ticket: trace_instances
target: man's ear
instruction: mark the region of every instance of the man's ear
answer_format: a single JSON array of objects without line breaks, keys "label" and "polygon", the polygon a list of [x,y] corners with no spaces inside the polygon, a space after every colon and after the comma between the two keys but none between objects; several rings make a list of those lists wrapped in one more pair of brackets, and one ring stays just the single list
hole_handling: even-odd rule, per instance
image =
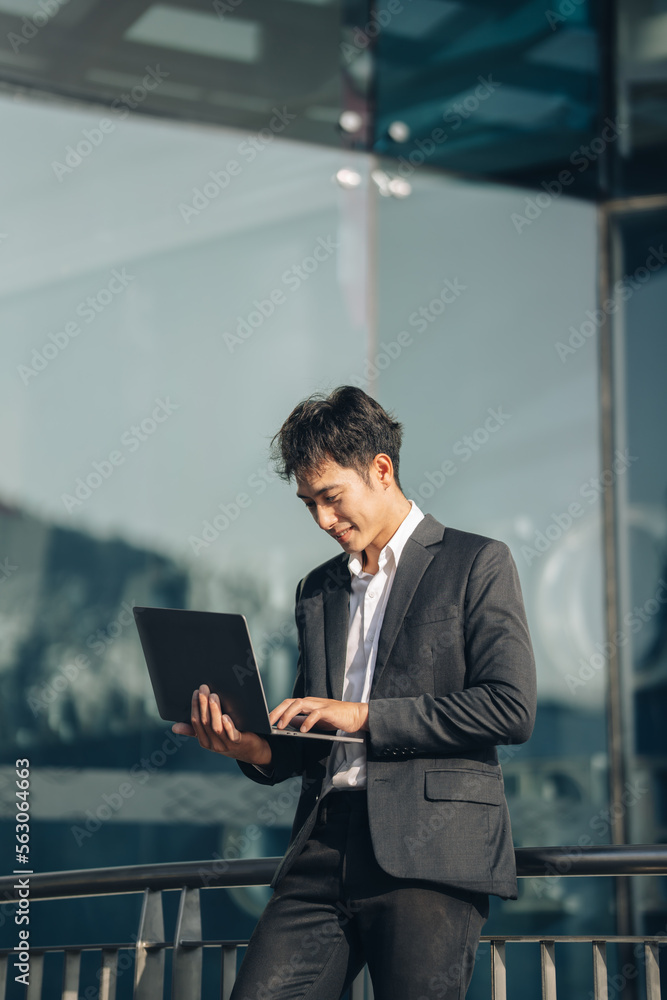
[{"label": "man's ear", "polygon": [[394,480],[393,465],[391,458],[386,454],[380,453],[373,459],[373,473],[377,478],[378,483],[386,490]]}]

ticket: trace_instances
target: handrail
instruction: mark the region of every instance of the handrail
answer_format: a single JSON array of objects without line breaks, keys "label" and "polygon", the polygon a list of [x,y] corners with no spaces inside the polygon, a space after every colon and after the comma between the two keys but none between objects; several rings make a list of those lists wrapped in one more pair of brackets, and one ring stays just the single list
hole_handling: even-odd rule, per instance
[{"label": "handrail", "polygon": [[541,847],[519,848],[515,850],[518,877],[551,876],[622,876],[667,874],[667,845],[597,845],[585,847]]},{"label": "handrail", "polygon": [[[83,952],[101,952],[97,972],[96,1000],[113,1000],[117,978],[132,969],[134,1000],[160,1000],[169,978],[172,996],[201,997],[204,953],[207,948],[218,952],[220,973],[220,997],[229,1000],[237,977],[238,947],[247,941],[210,941],[202,935],[200,888],[269,884],[282,858],[271,858],[193,861],[57,872],[16,874],[0,878],[0,898],[6,904],[19,903],[17,889],[29,888],[30,900],[41,900],[142,892],[143,900],[137,933],[132,935],[135,943],[44,945],[30,948],[29,959],[29,997],[41,998],[46,965],[52,952],[63,954],[63,998],[79,995]],[[506,948],[518,944],[539,944],[543,1000],[557,1000],[556,943],[569,942],[588,944],[592,952],[594,1000],[609,1000],[609,985],[625,994],[626,979],[638,975],[642,963],[647,1000],[660,1000],[660,950],[667,940],[664,936],[611,936],[603,933],[592,936],[570,935],[482,935],[481,940],[490,943],[491,1000],[507,1000]],[[515,852],[519,877],[667,875],[667,845],[602,845],[598,846],[518,848]],[[180,890],[179,910],[172,941],[165,938],[163,890]],[[631,945],[636,962],[623,964],[623,976],[609,976],[607,946],[627,951]],[[16,947],[0,949],[0,997],[3,993]],[[351,1000],[363,1000],[367,995],[367,969],[363,968],[350,986]]]},{"label": "handrail", "polygon": [[[153,890],[260,885],[268,885],[282,857],[268,857],[255,859],[209,860],[88,869],[30,874],[30,900],[139,892],[149,888]],[[667,874],[667,845],[601,845],[588,847],[566,846],[519,848],[515,851],[518,877],[545,877],[662,875]],[[0,877],[0,895],[7,901],[13,901],[18,875]]]},{"label": "handrail", "polygon": [[[163,890],[217,886],[227,887],[269,884],[282,857],[269,857],[256,859],[237,859],[226,861],[195,861],[85,869],[58,872],[36,873],[30,876],[30,900],[139,892],[149,888],[156,891]],[[20,875],[0,877],[0,894],[7,899]]]}]

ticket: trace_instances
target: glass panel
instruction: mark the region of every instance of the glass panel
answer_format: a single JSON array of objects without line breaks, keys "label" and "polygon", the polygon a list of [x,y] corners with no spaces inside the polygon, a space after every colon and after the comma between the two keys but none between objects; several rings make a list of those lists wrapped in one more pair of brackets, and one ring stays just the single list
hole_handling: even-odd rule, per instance
[{"label": "glass panel", "polygon": [[[85,163],[56,179],[49,165],[55,148],[97,123],[95,109],[0,100],[5,165],[0,320],[3,332],[0,545],[2,584],[0,675],[1,780],[12,776],[16,756],[30,758],[32,769],[32,844],[40,871],[189,858],[234,858],[241,854],[280,855],[287,843],[299,791],[292,783],[272,790],[249,782],[233,761],[203,752],[195,742],[176,739],[158,717],[131,611],[133,604],[243,611],[249,620],[272,706],[291,692],[296,663],[294,589],[305,572],[340,551],[268,465],[268,441],[297,402],[311,392],[344,383],[362,369],[366,351],[368,165],[365,156],[277,140],[226,182],[221,172],[237,151],[239,135],[132,116]],[[267,894],[236,889],[215,936],[249,933]],[[333,179],[342,167],[352,187],[342,188]],[[0,814],[10,823],[11,799]],[[259,840],[244,834],[254,824]]]},{"label": "glass panel", "polygon": [[406,176],[422,163],[470,175],[510,179],[537,187],[557,181],[561,170],[570,174],[563,182],[569,195],[595,192],[600,153],[616,136],[605,141],[598,132],[598,27],[588,0],[548,5],[505,0],[500,3],[381,0],[371,22],[383,26],[376,43],[377,77],[376,151],[397,157],[401,173]]},{"label": "glass panel", "polygon": [[649,194],[665,192],[665,164],[667,160],[667,7],[663,0],[618,0],[616,7],[617,35],[615,93],[619,117],[627,126],[620,142],[614,150],[617,194]]},{"label": "glass panel", "polygon": [[[665,315],[667,311],[667,211],[630,213],[615,220],[617,255],[618,311],[614,315],[616,345],[617,407],[616,433],[621,447],[633,458],[626,477],[619,478],[615,486],[618,503],[620,626],[616,640],[624,683],[626,713],[624,743],[628,757],[625,809],[631,843],[667,843],[667,616],[667,468],[664,439],[667,422]],[[637,926],[647,933],[662,933],[667,922],[667,879],[633,879]]]},{"label": "glass panel", "polygon": [[[510,220],[526,196],[526,190],[470,183],[423,170],[414,176],[410,197],[381,199],[379,214],[379,334],[368,361],[367,379],[375,378],[380,402],[396,412],[407,430],[400,477],[408,496],[446,525],[503,540],[510,546],[519,572],[537,662],[539,703],[534,735],[525,746],[501,749],[516,846],[552,844],[584,845],[609,842],[605,692],[605,674],[599,663],[604,642],[601,501],[605,478],[600,468],[597,357],[587,324],[596,302],[596,214],[593,206],[563,196],[532,227],[516,232]],[[592,933],[611,928],[611,886],[605,881],[556,878],[552,880],[520,880],[520,901],[495,906],[487,933],[532,933],[547,924],[553,933]],[[589,957],[583,955],[562,973],[573,992]]]},{"label": "glass panel", "polygon": [[215,0],[205,3],[110,3],[97,0],[0,0],[0,80],[109,105],[106,117],[110,131],[134,110],[184,119],[223,124],[244,129],[266,130],[259,138],[260,146],[279,135],[339,146],[337,124],[340,113],[340,0]]}]

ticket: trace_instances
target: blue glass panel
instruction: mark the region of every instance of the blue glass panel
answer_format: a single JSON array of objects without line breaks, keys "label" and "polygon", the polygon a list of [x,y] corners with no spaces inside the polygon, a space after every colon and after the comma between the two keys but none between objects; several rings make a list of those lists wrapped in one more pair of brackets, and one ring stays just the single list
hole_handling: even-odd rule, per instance
[{"label": "blue glass panel", "polygon": [[375,17],[383,26],[376,42],[376,151],[396,157],[404,177],[424,163],[467,175],[501,178],[533,186],[557,182],[560,171],[568,171],[571,177],[564,182],[569,194],[590,194],[596,190],[599,152],[610,141],[598,138],[599,48],[597,28],[589,2],[548,4],[512,0],[490,3],[455,0],[381,0]]}]

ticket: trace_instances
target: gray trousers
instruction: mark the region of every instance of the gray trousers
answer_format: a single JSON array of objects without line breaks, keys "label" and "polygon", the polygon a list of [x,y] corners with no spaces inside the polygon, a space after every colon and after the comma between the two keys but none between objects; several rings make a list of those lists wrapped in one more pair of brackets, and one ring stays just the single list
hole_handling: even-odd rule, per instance
[{"label": "gray trousers", "polygon": [[471,978],[481,929],[489,913],[488,895],[438,886],[425,880],[397,878],[382,870],[375,859],[369,829],[365,790],[333,791],[324,796],[319,805],[317,823],[297,859],[278,883],[253,932],[230,1000],[338,1000],[367,962],[376,1000],[463,1000]]}]

